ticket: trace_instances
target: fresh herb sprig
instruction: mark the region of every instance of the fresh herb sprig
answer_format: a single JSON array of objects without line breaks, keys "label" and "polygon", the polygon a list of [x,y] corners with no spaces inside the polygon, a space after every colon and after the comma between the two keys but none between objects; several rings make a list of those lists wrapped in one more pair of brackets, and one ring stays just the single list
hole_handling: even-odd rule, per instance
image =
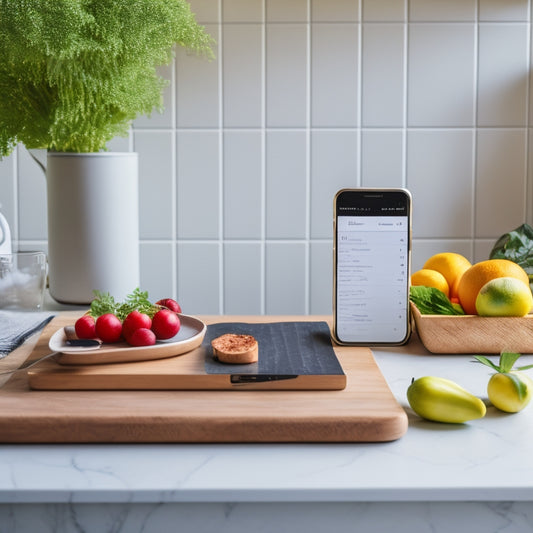
[{"label": "fresh herb sprig", "polygon": [[457,315],[464,315],[463,309],[458,305],[453,305],[443,292],[433,287],[419,286],[410,286],[410,299],[417,307],[421,314]]},{"label": "fresh herb sprig", "polygon": [[131,294],[127,295],[123,302],[117,302],[112,295],[107,292],[93,291],[95,296],[90,305],[89,314],[95,318],[107,313],[113,313],[122,321],[126,318],[128,314],[135,310],[145,314],[151,317],[161,308],[150,302],[147,291],[142,291],[137,287]]}]

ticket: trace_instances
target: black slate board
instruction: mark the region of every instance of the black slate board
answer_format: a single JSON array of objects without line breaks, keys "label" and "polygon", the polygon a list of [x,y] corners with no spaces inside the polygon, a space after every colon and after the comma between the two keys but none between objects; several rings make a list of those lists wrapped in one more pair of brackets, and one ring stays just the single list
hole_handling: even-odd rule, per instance
[{"label": "black slate board", "polygon": [[[295,377],[301,375],[344,375],[343,370],[336,356],[332,346],[329,327],[326,322],[285,322],[263,323],[238,323],[220,323],[209,325],[202,346],[205,350],[205,369],[207,374],[225,374],[266,376],[274,379]],[[211,341],[215,338],[226,333],[245,334],[254,336],[258,342],[259,348],[259,359],[257,363],[238,365],[221,363],[213,357]]]}]

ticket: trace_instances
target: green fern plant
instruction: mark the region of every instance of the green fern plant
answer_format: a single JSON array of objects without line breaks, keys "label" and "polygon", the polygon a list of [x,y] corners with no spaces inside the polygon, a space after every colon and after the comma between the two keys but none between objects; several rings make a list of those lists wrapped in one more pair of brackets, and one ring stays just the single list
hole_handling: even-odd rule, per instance
[{"label": "green fern plant", "polygon": [[212,57],[213,40],[197,22],[188,2],[180,0],[0,0],[0,158],[10,154],[19,142],[30,148],[42,148],[65,152],[95,152],[105,149],[107,142],[116,136],[127,135],[130,123],[136,116],[163,109],[162,90],[167,82],[156,73],[157,66],[171,63],[175,45],[182,46],[207,57]]}]

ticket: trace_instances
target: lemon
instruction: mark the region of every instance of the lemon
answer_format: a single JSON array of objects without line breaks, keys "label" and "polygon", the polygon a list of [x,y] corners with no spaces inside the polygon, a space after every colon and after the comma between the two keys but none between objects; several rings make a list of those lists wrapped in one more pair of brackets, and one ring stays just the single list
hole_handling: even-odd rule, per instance
[{"label": "lemon", "polygon": [[477,296],[475,303],[477,313],[481,316],[515,316],[519,317],[527,315],[530,312],[533,305],[533,298],[530,287],[520,280],[512,277],[500,277],[487,282],[480,290]]},{"label": "lemon", "polygon": [[430,257],[423,266],[424,269],[429,269],[438,271],[445,277],[450,289],[450,297],[456,297],[458,284],[462,274],[472,266],[469,260],[460,254],[451,252],[441,252]]},{"label": "lemon", "polygon": [[521,280],[527,285],[529,284],[529,279],[528,275],[522,267],[512,261],[504,259],[490,259],[475,264],[462,274],[457,290],[459,301],[466,314],[477,314],[475,303],[477,296],[481,288],[488,282],[493,279],[504,277],[512,277]]},{"label": "lemon", "polygon": [[449,286],[444,276],[440,273],[434,270],[428,269],[422,269],[415,272],[411,275],[411,285],[416,286],[421,286],[432,287],[441,290],[448,298],[449,294]]},{"label": "lemon", "polygon": [[490,379],[487,388],[488,397],[492,404],[499,410],[510,413],[515,413],[520,411],[526,407],[531,399],[533,391],[533,383],[529,377],[521,372],[513,371],[506,373],[496,373]]}]

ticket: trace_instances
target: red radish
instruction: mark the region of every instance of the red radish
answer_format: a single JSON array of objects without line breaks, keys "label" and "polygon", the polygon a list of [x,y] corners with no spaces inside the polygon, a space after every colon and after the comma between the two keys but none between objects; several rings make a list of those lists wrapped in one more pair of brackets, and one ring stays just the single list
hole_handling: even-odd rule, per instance
[{"label": "red radish", "polygon": [[141,328],[150,329],[152,321],[148,315],[135,310],[128,314],[124,321],[122,325],[122,333],[125,339],[128,340],[135,330]]},{"label": "red radish", "polygon": [[100,338],[105,343],[114,343],[120,341],[122,334],[122,324],[120,320],[117,316],[111,313],[107,313],[97,317],[95,328],[96,332],[96,336]]},{"label": "red radish", "polygon": [[153,316],[152,323],[152,330],[158,339],[169,339],[177,334],[181,325],[180,320],[177,314],[167,309],[162,309]]},{"label": "red radish", "polygon": [[95,319],[90,315],[84,315],[78,319],[75,323],[75,331],[78,338],[83,339],[91,339],[96,337],[95,326]]},{"label": "red radish", "polygon": [[153,331],[147,328],[142,327],[134,330],[126,341],[133,346],[148,346],[156,344],[156,336]]},{"label": "red radish", "polygon": [[182,311],[181,307],[178,302],[170,298],[165,298],[167,299],[162,299],[156,302],[156,305],[158,305],[166,308],[176,313],[181,313]]}]

